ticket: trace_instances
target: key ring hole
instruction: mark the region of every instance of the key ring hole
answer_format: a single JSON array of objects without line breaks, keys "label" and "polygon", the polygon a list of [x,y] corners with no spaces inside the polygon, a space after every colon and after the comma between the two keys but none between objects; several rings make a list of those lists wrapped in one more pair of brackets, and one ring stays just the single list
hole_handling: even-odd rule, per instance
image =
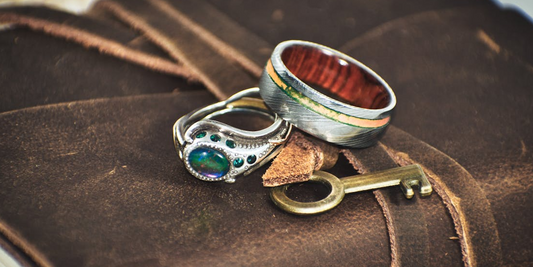
[{"label": "key ring hole", "polygon": [[311,181],[312,182],[301,183],[290,185],[288,186],[286,194],[290,199],[301,202],[315,202],[321,200],[325,198],[330,194],[332,189],[331,186],[319,182],[315,182]]}]

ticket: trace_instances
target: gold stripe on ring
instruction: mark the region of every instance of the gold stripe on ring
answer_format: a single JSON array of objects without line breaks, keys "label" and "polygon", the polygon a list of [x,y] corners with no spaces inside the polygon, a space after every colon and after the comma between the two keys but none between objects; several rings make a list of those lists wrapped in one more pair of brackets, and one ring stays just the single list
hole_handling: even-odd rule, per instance
[{"label": "gold stripe on ring", "polygon": [[366,119],[361,118],[344,114],[324,106],[305,96],[293,88],[284,81],[275,70],[272,64],[271,60],[268,60],[266,68],[267,72],[273,82],[287,95],[300,104],[308,109],[333,120],[356,127],[367,128],[377,128],[385,126],[390,122],[390,116],[378,120]]}]

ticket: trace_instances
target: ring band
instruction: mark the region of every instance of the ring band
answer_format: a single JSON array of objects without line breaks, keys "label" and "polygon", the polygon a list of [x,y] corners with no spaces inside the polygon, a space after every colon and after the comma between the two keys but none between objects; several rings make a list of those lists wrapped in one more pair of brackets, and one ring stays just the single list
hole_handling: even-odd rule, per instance
[{"label": "ring band", "polygon": [[[251,88],[238,93],[224,101],[213,104],[186,115],[177,120],[173,129],[175,147],[187,170],[197,178],[206,181],[224,181],[231,183],[235,181],[235,177],[242,174],[247,175],[267,162],[278,154],[282,145],[290,134],[291,126],[288,122],[284,121],[265,106],[259,95],[259,88]],[[254,113],[267,116],[274,121],[272,125],[262,130],[256,131],[246,131],[212,119],[217,116],[234,112]]]},{"label": "ring band", "polygon": [[369,68],[358,61],[342,53],[327,47],[310,42],[300,41],[285,41],[276,46],[264,70],[259,83],[260,93],[266,104],[281,117],[302,130],[310,134],[329,142],[344,146],[359,148],[375,144],[390,122],[390,116],[396,104],[396,98],[393,91],[385,81]]}]

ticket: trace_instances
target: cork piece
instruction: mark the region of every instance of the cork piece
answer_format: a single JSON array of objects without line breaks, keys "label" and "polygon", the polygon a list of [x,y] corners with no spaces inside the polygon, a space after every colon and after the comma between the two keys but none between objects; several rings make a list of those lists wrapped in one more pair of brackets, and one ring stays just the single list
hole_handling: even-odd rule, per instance
[{"label": "cork piece", "polygon": [[309,180],[313,171],[324,169],[328,169],[334,166],[338,158],[339,149],[333,145],[298,131],[294,131],[287,144],[273,162],[271,166],[262,177],[264,187],[273,187],[291,183],[302,182]]}]

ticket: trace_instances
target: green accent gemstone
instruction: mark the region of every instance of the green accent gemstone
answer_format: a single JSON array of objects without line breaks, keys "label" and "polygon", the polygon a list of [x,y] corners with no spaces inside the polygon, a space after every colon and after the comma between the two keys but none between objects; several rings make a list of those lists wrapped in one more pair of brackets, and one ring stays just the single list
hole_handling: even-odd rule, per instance
[{"label": "green accent gemstone", "polygon": [[214,134],[210,136],[210,138],[213,142],[217,142],[221,140],[221,137],[219,135],[215,134]]},{"label": "green accent gemstone", "polygon": [[250,155],[249,157],[248,155],[247,162],[250,164],[252,164],[256,162],[257,158],[255,155]]},{"label": "green accent gemstone", "polygon": [[218,150],[206,147],[199,147],[190,152],[188,158],[189,163],[192,168],[197,172],[207,177],[212,178],[219,178],[227,174],[229,170],[230,166],[229,162],[225,155]]},{"label": "green accent gemstone", "polygon": [[226,140],[226,145],[230,148],[235,148],[236,146],[235,142],[231,140]]},{"label": "green accent gemstone", "polygon": [[244,164],[244,160],[241,158],[237,158],[233,160],[233,165],[238,168],[239,167],[240,167]]},{"label": "green accent gemstone", "polygon": [[207,133],[204,131],[200,132],[196,135],[196,138],[201,138],[205,137]]}]

